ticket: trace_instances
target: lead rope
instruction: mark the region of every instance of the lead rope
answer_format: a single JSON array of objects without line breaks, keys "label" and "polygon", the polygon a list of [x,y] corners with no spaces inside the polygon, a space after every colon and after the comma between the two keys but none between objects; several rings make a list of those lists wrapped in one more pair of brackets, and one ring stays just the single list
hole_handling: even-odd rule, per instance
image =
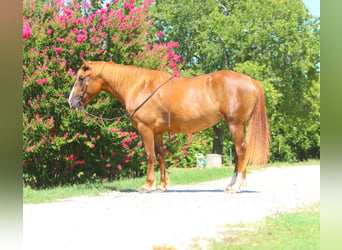
[{"label": "lead rope", "polygon": [[174,80],[173,78],[170,85],[170,90],[168,104],[168,134],[169,140],[170,142],[171,128],[171,116],[170,112],[171,108],[171,101],[172,91]]},{"label": "lead rope", "polygon": [[[112,118],[104,118],[96,116],[88,112],[84,109],[80,110],[81,111],[88,117],[91,117],[100,120],[106,120],[108,121],[117,120],[126,116],[132,115],[133,116],[152,96],[164,85],[170,80],[173,79],[170,86],[170,90],[168,106],[168,122],[169,132],[168,130],[169,136],[169,141],[170,139],[170,121],[171,123],[170,111],[171,93],[174,80],[174,75],[171,75],[168,79],[160,84],[144,101],[132,111],[125,114],[121,116]],[[95,120],[93,121],[100,127],[109,131],[111,130],[101,125]]]}]

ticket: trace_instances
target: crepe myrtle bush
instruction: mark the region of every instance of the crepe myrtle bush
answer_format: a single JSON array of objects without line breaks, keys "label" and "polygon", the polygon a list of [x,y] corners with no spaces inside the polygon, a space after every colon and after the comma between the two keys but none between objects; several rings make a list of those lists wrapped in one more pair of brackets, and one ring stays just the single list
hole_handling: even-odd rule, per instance
[{"label": "crepe myrtle bush", "polygon": [[[23,5],[23,173],[24,183],[34,188],[44,188],[58,185],[82,183],[93,181],[103,181],[125,177],[136,177],[146,173],[146,165],[144,151],[141,139],[127,117],[111,122],[102,123],[106,130],[98,126],[99,121],[88,118],[82,113],[70,109],[68,105],[68,96],[75,78],[77,70],[81,65],[81,56],[88,60],[106,61],[110,60],[122,64],[130,64],[151,69],[163,70],[179,76],[180,59],[180,55],[174,53],[173,49],[178,47],[178,43],[171,41],[164,43],[160,42],[163,32],[153,29],[153,19],[149,15],[149,8],[154,0],[134,1],[121,1],[115,0],[105,4],[100,1],[44,1],[40,0],[32,1],[24,0]],[[187,135],[174,136],[166,143],[167,166],[183,164],[190,166],[194,164],[193,153],[189,148],[194,145],[206,146],[204,141],[192,142]],[[121,104],[105,93],[101,93],[85,108],[90,112],[103,117],[119,116],[125,112]]]}]

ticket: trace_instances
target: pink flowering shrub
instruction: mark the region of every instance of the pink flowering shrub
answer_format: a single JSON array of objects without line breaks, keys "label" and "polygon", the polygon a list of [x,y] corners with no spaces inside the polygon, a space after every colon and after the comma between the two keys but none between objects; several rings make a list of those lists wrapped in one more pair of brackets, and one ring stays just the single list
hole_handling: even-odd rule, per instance
[{"label": "pink flowering shrub", "polygon": [[32,32],[31,28],[29,24],[25,24],[27,25],[24,25],[23,30],[23,38],[24,40],[29,38],[30,37]]},{"label": "pink flowering shrub", "polygon": [[[81,65],[80,55],[89,60],[112,60],[117,63],[134,65],[146,68],[164,70],[179,76],[180,55],[174,53],[172,49],[178,47],[178,43],[171,41],[166,44],[158,42],[163,32],[153,33],[153,20],[149,15],[148,9],[153,0],[135,1],[113,1],[104,5],[99,4],[103,1],[38,1],[24,0],[23,5],[23,160],[23,176],[26,184],[36,188],[100,180],[104,181],[124,177],[144,176],[146,169],[145,156],[141,140],[127,118],[102,124],[110,129],[101,129],[95,121],[69,108],[67,98],[75,79],[76,72]],[[204,143],[199,139],[195,142],[188,139],[184,136],[173,136],[172,140],[165,145],[169,165],[177,165],[181,159],[183,164],[188,165],[193,163],[190,141],[194,145]],[[105,117],[119,116],[124,113],[123,107],[113,98],[103,92],[86,107],[89,112]]]}]

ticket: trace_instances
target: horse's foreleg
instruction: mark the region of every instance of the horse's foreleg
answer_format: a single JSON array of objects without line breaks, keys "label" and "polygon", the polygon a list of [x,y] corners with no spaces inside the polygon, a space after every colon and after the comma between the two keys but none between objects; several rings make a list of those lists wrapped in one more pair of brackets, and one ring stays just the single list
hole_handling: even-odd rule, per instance
[{"label": "horse's foreleg", "polygon": [[240,187],[246,187],[246,168],[245,157],[246,151],[245,130],[245,126],[241,125],[229,124],[229,128],[234,142],[235,148],[235,152],[236,160],[234,174],[232,178],[231,183],[226,187],[225,191],[228,192],[233,193],[237,193],[241,191]]},{"label": "horse's foreleg", "polygon": [[158,185],[156,190],[160,192],[165,192],[166,190],[166,188],[169,184],[169,178],[166,170],[165,163],[165,155],[164,150],[163,139],[162,134],[158,134],[154,136],[155,150],[157,158],[160,168],[161,179],[160,180],[160,184]]},{"label": "horse's foreleg", "polygon": [[148,167],[147,174],[147,178],[145,183],[139,190],[140,194],[141,193],[151,192],[155,185],[154,161],[155,157],[154,146],[154,135],[151,129],[146,126],[142,124],[139,124],[138,127],[139,134],[141,135],[144,145],[146,156]]}]

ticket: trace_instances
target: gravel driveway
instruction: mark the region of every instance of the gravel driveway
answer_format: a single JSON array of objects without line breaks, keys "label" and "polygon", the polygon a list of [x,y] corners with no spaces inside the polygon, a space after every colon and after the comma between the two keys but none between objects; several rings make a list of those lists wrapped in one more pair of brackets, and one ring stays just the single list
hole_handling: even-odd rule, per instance
[{"label": "gravel driveway", "polygon": [[23,204],[23,232],[24,250],[56,249],[71,250],[123,249],[136,250],[153,249],[153,246],[172,246],[178,249],[188,249],[193,242],[194,238],[219,238],[220,233],[225,231],[225,225],[243,222],[254,222],[262,219],[279,211],[284,211],[299,207],[306,206],[320,201],[320,166],[302,166],[298,167],[277,168],[270,167],[265,170],[257,171],[247,175],[247,182],[248,188],[239,194],[229,194],[222,192],[229,182],[230,178],[193,185],[170,186],[167,193],[160,193],[140,194],[136,192],[112,192],[96,197],[79,197],[47,204]]}]

